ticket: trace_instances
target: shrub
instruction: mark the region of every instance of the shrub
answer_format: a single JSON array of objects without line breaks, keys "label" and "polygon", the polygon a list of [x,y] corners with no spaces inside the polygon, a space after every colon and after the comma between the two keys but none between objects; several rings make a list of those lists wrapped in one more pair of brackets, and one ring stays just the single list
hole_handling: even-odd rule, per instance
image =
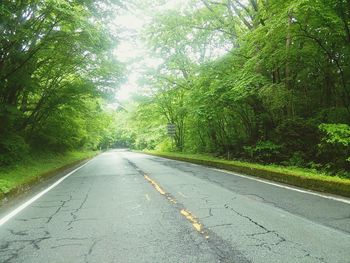
[{"label": "shrub", "polygon": [[305,166],[305,162],[303,156],[303,154],[299,152],[296,152],[292,154],[291,158],[287,161],[282,162],[283,165],[290,166],[302,167]]},{"label": "shrub", "polygon": [[263,162],[267,163],[276,162],[280,153],[280,150],[281,146],[277,145],[270,141],[260,141],[254,146],[247,146],[243,147],[245,152],[248,154],[250,158],[256,161]]},{"label": "shrub", "polygon": [[298,153],[300,158],[306,161],[313,161],[315,156],[317,152],[317,145],[319,142],[319,131],[317,126],[301,118],[295,118],[291,119],[286,119],[281,122],[276,129],[275,138],[277,143],[282,146],[280,151],[282,160],[287,161],[294,158],[295,153]]},{"label": "shrub", "polygon": [[158,144],[155,148],[156,151],[166,152],[170,152],[174,150],[174,148],[173,143],[172,143],[170,138],[165,138],[163,141]]},{"label": "shrub", "polygon": [[318,126],[323,135],[321,141],[318,145],[319,152],[318,156],[324,164],[326,162],[326,166],[331,169],[343,169],[349,171],[350,169],[350,126],[346,124],[326,124],[324,123]]},{"label": "shrub", "polygon": [[14,134],[8,134],[4,136],[4,137],[0,139],[0,166],[7,165],[13,163],[22,159],[28,154],[29,148],[28,143],[27,145],[24,139],[24,138],[18,135]]}]

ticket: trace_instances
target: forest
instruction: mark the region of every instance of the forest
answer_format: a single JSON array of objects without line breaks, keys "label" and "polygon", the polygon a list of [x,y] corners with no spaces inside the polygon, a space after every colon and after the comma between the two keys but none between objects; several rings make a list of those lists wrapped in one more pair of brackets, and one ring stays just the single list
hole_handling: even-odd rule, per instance
[{"label": "forest", "polygon": [[97,149],[105,147],[113,141],[113,132],[115,125],[113,113],[106,110],[108,100],[112,99],[115,90],[124,77],[124,66],[114,58],[111,54],[118,40],[110,22],[113,9],[118,7],[115,3],[107,1],[100,2],[92,1],[65,1],[47,0],[19,1],[5,0],[0,2],[0,166],[6,166],[17,162],[36,152],[46,153],[64,153],[71,150],[84,149]]},{"label": "forest", "polygon": [[[152,13],[152,18],[143,31],[142,36],[153,56],[161,60],[158,66],[145,70],[140,82],[145,94],[135,94],[127,110],[119,109],[117,132],[119,145],[163,152],[203,153],[224,158],[261,163],[309,168],[349,177],[350,163],[350,0],[221,0],[217,1],[193,0],[177,9]],[[167,135],[167,123],[176,124],[176,135],[172,138]]]},{"label": "forest", "polygon": [[[179,8],[157,8],[170,1],[116,1],[110,0],[92,1],[39,0],[25,1],[3,0],[0,6],[0,167],[14,164],[35,152],[64,152],[83,149],[96,150],[115,146],[143,150],[153,150],[164,152],[201,153],[228,159],[259,163],[309,168],[350,178],[350,0],[181,0]],[[148,56],[160,62],[155,66],[145,66],[138,81],[139,92],[117,109],[109,106],[115,102],[115,94],[128,75],[127,65],[118,60],[113,52],[122,40],[120,29],[113,23],[122,12],[142,12],[148,16],[141,33],[137,37],[147,45]],[[167,134],[168,123],[176,125],[174,137]],[[140,63],[136,58],[132,63]]]}]

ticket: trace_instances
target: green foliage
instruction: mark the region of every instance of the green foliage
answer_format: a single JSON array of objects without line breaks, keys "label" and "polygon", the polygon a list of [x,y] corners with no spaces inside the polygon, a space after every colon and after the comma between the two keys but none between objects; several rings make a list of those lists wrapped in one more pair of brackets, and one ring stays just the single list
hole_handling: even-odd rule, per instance
[{"label": "green foliage", "polygon": [[281,146],[277,145],[270,141],[260,141],[254,146],[245,146],[244,149],[245,151],[252,160],[258,161],[266,163],[273,163],[278,161],[278,159],[280,152]]},{"label": "green foliage", "polygon": [[[304,155],[302,153],[298,152],[294,152],[292,156],[291,156],[289,160],[282,162],[282,164],[284,164],[288,166],[301,167],[305,166],[305,164]],[[315,166],[309,165],[310,168],[315,168]]]},{"label": "green foliage", "polygon": [[286,119],[282,120],[280,124],[275,128],[274,140],[278,142],[282,146],[281,153],[286,160],[293,157],[296,152],[303,159],[311,161],[314,160],[316,152],[316,147],[319,140],[319,136],[318,132],[317,127],[308,121],[301,118],[295,118],[291,119]]},{"label": "green foliage", "polygon": [[350,126],[346,124],[328,124],[322,123],[324,124],[319,125],[319,129],[327,135],[322,139],[328,143],[333,144],[339,144],[345,146],[349,146],[350,144]]},{"label": "green foliage", "polygon": [[319,157],[323,159],[324,162],[327,162],[327,168],[331,168],[333,169],[339,167],[348,171],[349,171],[350,167],[350,126],[346,124],[326,124],[324,123],[319,125],[319,129],[323,132],[323,137],[319,145]]},{"label": "green foliage", "polygon": [[32,182],[39,179],[43,176],[51,173],[58,169],[84,159],[92,157],[98,153],[93,151],[71,151],[64,154],[60,154],[49,152],[42,153],[36,152],[32,152],[30,156],[26,156],[26,158],[20,161],[16,160],[16,165],[11,165],[4,167],[0,167],[0,197],[4,194],[6,194],[14,190],[18,187],[24,187]]},{"label": "green foliage", "polygon": [[[348,129],[350,118],[350,10],[347,1],[276,0],[272,1],[193,1],[179,10],[163,10],[153,15],[153,19],[143,36],[148,43],[153,56],[162,58],[163,62],[157,69],[148,70],[143,81],[144,87],[151,91],[147,99],[138,102],[129,114],[128,127],[135,147],[170,151],[165,127],[167,123],[176,123],[175,150],[196,153],[209,153],[230,158],[238,158],[266,163],[278,163],[286,165],[309,167],[345,174],[349,169]],[[321,123],[343,123],[338,125]]]},{"label": "green foliage", "polygon": [[111,122],[113,118],[104,108],[104,101],[113,97],[116,88],[123,78],[123,67],[114,57],[112,53],[117,40],[110,26],[111,16],[110,10],[116,7],[114,1],[56,1],[52,0],[44,1],[5,1],[0,2],[0,154],[1,158],[0,165],[14,162],[28,151],[35,149],[58,151],[64,151],[83,148],[109,147],[114,139]]},{"label": "green foliage", "polygon": [[2,138],[2,140],[0,140],[0,166],[5,165],[7,165],[14,162],[22,160],[28,153],[29,148],[23,137],[13,134],[8,134],[6,138]]},{"label": "green foliage", "polygon": [[167,138],[165,139],[156,146],[154,150],[158,151],[159,152],[170,152],[174,150],[171,140],[172,139]]}]

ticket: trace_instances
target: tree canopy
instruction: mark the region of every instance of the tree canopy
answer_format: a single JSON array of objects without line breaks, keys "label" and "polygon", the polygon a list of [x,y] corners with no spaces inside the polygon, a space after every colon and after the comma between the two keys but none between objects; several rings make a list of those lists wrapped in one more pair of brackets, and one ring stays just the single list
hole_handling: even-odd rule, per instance
[{"label": "tree canopy", "polygon": [[0,2],[0,164],[5,164],[17,159],[31,148],[52,149],[59,151],[81,147],[88,145],[98,147],[105,143],[106,130],[113,122],[103,108],[103,101],[114,96],[114,92],[123,78],[123,67],[112,54],[118,40],[107,17],[112,15],[111,10],[117,7],[118,3],[110,1],[67,1],[63,0],[29,1],[18,1],[6,0]]},{"label": "tree canopy", "polygon": [[[349,0],[182,0],[179,8],[164,8],[170,1],[114,1],[110,0],[88,1],[45,0],[21,1],[3,0],[0,6],[0,164],[10,163],[33,149],[63,151],[71,149],[107,147],[113,145],[143,149],[208,153],[224,157],[259,162],[316,168],[349,175],[350,163],[349,135],[350,125],[350,8]],[[139,81],[143,91],[124,107],[116,111],[108,110],[108,103],[114,99],[118,86],[126,79],[125,66],[117,60],[114,51],[119,41],[120,33],[113,22],[120,11],[133,13],[142,12],[148,16],[146,25],[139,37],[147,45],[148,57],[159,60],[158,65],[145,68]],[[168,137],[166,129],[168,123],[174,124],[176,131],[173,137]]]},{"label": "tree canopy", "polygon": [[[141,82],[152,92],[139,101],[135,111],[127,113],[132,120],[129,124],[135,147],[153,149],[211,153],[216,155],[259,162],[313,167],[346,173],[350,167],[349,159],[350,89],[350,1],[308,0],[221,0],[217,1],[191,0],[180,9],[154,12],[151,22],[143,34],[153,55],[163,60],[157,69],[149,70]],[[166,134],[166,123],[176,124],[175,147],[171,148],[170,139]],[[145,138],[142,145],[135,143],[141,138]],[[148,114],[139,114],[146,110]],[[154,135],[147,137],[148,132]]]}]

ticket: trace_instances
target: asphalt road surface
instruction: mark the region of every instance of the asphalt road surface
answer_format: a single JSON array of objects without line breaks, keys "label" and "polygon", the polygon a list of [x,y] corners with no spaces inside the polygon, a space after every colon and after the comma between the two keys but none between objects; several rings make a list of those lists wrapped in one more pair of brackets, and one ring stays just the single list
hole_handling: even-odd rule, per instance
[{"label": "asphalt road surface", "polygon": [[202,166],[160,158],[132,152],[114,150],[101,154],[76,171],[61,179],[58,185],[47,189],[58,177],[34,189],[27,196],[11,201],[0,209],[0,262],[75,262],[122,262],[148,263],[163,262],[187,263],[192,262],[232,262],[236,263],[257,262],[309,263],[316,262],[345,263],[350,262],[350,199],[319,194],[286,187]]}]

